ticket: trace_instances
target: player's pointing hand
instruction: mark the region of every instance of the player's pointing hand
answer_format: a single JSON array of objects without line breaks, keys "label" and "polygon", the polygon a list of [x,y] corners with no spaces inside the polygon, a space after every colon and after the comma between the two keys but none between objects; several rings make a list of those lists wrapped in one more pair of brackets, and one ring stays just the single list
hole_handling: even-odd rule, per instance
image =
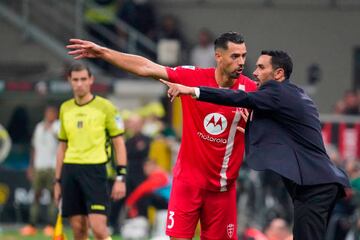
[{"label": "player's pointing hand", "polygon": [[168,92],[167,92],[171,102],[177,97],[181,95],[191,95],[195,97],[195,88],[193,87],[189,87],[179,84],[169,82],[162,79],[160,79],[160,81],[169,87]]}]

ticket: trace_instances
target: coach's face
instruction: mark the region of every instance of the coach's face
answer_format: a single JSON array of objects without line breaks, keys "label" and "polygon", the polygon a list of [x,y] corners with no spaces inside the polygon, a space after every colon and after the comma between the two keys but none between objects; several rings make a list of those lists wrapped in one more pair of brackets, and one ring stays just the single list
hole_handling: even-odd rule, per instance
[{"label": "coach's face", "polygon": [[256,64],[256,68],[253,74],[255,78],[259,83],[261,85],[266,81],[275,79],[274,76],[274,71],[273,67],[271,63],[271,59],[272,57],[268,55],[261,55],[258,59]]},{"label": "coach's face", "polygon": [[92,83],[93,85],[94,79],[92,75],[91,77],[86,69],[83,70],[70,72],[72,73],[71,74],[68,78],[75,96],[78,97],[82,98],[83,97],[90,93],[91,87]]},{"label": "coach's face", "polygon": [[247,52],[245,43],[239,44],[228,42],[228,45],[227,43],[228,48],[227,49],[223,49],[221,48],[217,49],[215,54],[218,68],[222,73],[232,79],[235,79],[239,77],[242,72],[243,71]]}]

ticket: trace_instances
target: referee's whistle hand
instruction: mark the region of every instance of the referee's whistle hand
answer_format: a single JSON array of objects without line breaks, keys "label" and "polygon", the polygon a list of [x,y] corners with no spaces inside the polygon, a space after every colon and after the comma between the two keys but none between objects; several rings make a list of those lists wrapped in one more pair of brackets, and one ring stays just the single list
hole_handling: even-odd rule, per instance
[{"label": "referee's whistle hand", "polygon": [[125,197],[126,193],[126,186],[124,182],[120,181],[115,181],[112,188],[111,198],[116,201],[116,200],[120,200],[121,198]]}]

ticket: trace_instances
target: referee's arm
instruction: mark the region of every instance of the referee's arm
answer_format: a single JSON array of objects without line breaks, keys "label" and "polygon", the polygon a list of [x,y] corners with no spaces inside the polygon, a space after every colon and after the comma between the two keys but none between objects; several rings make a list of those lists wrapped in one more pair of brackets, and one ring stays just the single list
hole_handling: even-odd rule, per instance
[{"label": "referee's arm", "polygon": [[55,175],[54,190],[54,198],[56,206],[58,206],[60,198],[61,198],[61,188],[60,184],[62,165],[63,167],[63,162],[65,155],[65,154],[67,147],[67,142],[61,141],[59,141],[57,152],[56,161]]},{"label": "referee's arm", "polygon": [[121,198],[125,197],[126,193],[126,187],[125,183],[127,160],[127,156],[125,144],[124,137],[120,135],[113,138],[112,139],[113,144],[115,152],[115,158],[117,166],[121,166],[125,168],[125,173],[122,179],[121,177],[119,181],[117,177],[114,183],[111,195],[112,199],[117,200],[121,199]]}]

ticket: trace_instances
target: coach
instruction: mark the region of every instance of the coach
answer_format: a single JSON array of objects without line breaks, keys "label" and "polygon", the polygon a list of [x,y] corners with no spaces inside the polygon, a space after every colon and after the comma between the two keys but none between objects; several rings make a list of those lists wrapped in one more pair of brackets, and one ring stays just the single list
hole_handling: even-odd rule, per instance
[{"label": "coach", "polygon": [[325,150],[322,138],[318,111],[312,100],[305,94],[303,90],[295,85],[289,80],[292,70],[292,61],[288,54],[282,51],[262,51],[256,65],[256,69],[253,74],[259,82],[260,86],[257,92],[247,93],[240,90],[216,89],[204,87],[192,88],[165,82],[170,88],[168,92],[172,97],[182,94],[192,95],[200,100],[225,105],[249,108],[253,109],[248,120],[245,133],[246,143],[246,160],[250,167],[256,170],[271,170],[282,176],[285,185],[294,202],[294,227],[293,231],[295,240],[320,240],[324,239],[329,217],[337,199],[344,195],[344,187],[350,186],[346,174],[331,163]]}]

